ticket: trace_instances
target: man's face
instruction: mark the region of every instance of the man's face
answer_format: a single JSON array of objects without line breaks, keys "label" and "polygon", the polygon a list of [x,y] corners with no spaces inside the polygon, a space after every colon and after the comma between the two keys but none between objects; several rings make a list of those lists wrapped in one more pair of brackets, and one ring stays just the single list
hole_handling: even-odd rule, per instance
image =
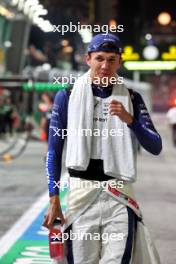
[{"label": "man's face", "polygon": [[101,79],[105,77],[109,79],[110,78],[114,76],[121,65],[121,57],[120,55],[113,52],[111,53],[107,52],[103,52],[99,51],[101,52],[92,52],[92,53],[87,55],[86,60],[87,64],[90,66],[91,70],[91,75],[92,79],[99,78],[101,84]]}]

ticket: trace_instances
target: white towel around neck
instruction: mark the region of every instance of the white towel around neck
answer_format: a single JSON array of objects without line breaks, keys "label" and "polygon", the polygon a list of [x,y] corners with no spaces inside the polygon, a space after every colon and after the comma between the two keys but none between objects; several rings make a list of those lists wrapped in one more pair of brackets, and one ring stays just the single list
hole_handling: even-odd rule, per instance
[{"label": "white towel around neck", "polygon": [[[90,79],[90,70],[75,81],[69,101],[68,110],[67,140],[66,163],[66,167],[77,170],[85,171],[89,164],[91,156],[91,149],[92,137],[88,132],[86,137],[84,132],[82,137],[79,133],[83,131],[92,131],[93,127],[93,117],[94,105],[93,94]],[[123,129],[123,136],[119,137],[110,136],[106,139],[103,139],[102,148],[104,158],[103,163],[105,174],[120,179],[132,182],[136,180],[136,160],[135,158],[130,130],[126,123],[122,122],[117,116],[108,116],[107,127],[109,129]],[[116,84],[113,87],[111,98],[121,102],[129,113],[133,114],[133,107],[128,89],[123,85]]]}]

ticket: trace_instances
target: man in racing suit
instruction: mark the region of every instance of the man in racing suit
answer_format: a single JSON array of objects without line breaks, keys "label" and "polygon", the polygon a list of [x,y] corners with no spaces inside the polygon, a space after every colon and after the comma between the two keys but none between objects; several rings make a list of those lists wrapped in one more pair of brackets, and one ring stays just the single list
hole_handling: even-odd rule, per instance
[{"label": "man in racing suit", "polygon": [[[133,192],[132,184],[136,179],[136,139],[141,144],[143,148],[154,155],[158,155],[161,151],[162,147],[161,137],[155,129],[144,102],[139,93],[129,90],[121,83],[111,83],[112,77],[119,80],[116,74],[121,64],[122,45],[118,37],[111,34],[99,34],[94,37],[89,45],[86,59],[90,70],[74,84],[72,91],[66,90],[58,92],[55,98],[50,125],[48,154],[47,159],[47,171],[50,205],[43,224],[50,229],[56,217],[60,217],[67,232],[71,230],[74,234],[81,234],[75,239],[67,240],[68,252],[67,257],[68,263],[83,264],[106,264],[127,264],[131,262],[136,224],[136,220],[140,215],[139,208]],[[66,212],[63,214],[59,197],[59,191],[62,169],[64,149],[66,149],[66,166],[69,173],[70,186],[68,197],[68,206]],[[84,124],[94,130],[102,132],[97,135],[93,134],[89,137],[83,136],[71,136],[61,132],[77,127],[84,129]],[[109,134],[105,139],[103,133],[111,128],[117,128],[116,138]],[[86,186],[82,183],[92,183]],[[92,92],[86,92],[90,88]],[[90,80],[90,85],[86,84]],[[105,85],[103,79],[107,81]]]}]

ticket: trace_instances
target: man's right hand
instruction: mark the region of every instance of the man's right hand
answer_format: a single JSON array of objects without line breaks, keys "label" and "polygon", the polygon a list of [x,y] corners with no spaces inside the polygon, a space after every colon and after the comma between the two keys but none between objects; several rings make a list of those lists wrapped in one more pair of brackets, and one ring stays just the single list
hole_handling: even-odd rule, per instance
[{"label": "man's right hand", "polygon": [[51,228],[53,224],[55,219],[58,217],[61,219],[61,224],[62,226],[65,222],[65,220],[63,216],[61,208],[59,199],[58,195],[53,195],[55,196],[50,197],[50,205],[46,215],[45,214],[45,218],[44,221],[42,225],[48,228],[49,229]]}]

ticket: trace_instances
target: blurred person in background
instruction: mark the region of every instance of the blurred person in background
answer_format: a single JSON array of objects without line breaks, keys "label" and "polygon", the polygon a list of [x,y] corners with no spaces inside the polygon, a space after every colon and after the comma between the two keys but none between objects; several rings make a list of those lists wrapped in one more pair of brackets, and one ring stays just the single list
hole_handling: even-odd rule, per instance
[{"label": "blurred person in background", "polygon": [[27,51],[27,64],[33,66],[37,66],[42,65],[42,64],[47,62],[47,58],[43,52],[37,49],[34,45],[30,45]]},{"label": "blurred person in background", "polygon": [[166,115],[168,119],[172,132],[172,138],[173,144],[176,148],[176,98],[175,100],[175,105],[169,109]]},{"label": "blurred person in background", "polygon": [[44,46],[43,51],[44,51],[44,55],[45,55],[47,60],[46,62],[50,64],[52,68],[53,67],[56,67],[56,52],[55,54],[53,46],[51,42],[47,41]]},{"label": "blurred person in background", "polygon": [[4,118],[5,132],[10,134],[11,136],[13,133],[14,123],[17,121],[15,121],[17,114],[16,109],[14,105],[12,103],[11,97],[7,96],[9,97],[5,98],[4,103]]},{"label": "blurred person in background", "polygon": [[39,109],[42,113],[42,117],[40,123],[41,135],[41,139],[44,141],[48,142],[49,128],[50,121],[52,112],[53,102],[53,98],[50,94],[46,93],[44,93],[41,95],[41,99],[42,101],[39,105]]},{"label": "blurred person in background", "polygon": [[0,137],[3,137],[5,134],[5,127],[4,122],[5,118],[4,105],[4,98],[1,94],[0,99]]}]

